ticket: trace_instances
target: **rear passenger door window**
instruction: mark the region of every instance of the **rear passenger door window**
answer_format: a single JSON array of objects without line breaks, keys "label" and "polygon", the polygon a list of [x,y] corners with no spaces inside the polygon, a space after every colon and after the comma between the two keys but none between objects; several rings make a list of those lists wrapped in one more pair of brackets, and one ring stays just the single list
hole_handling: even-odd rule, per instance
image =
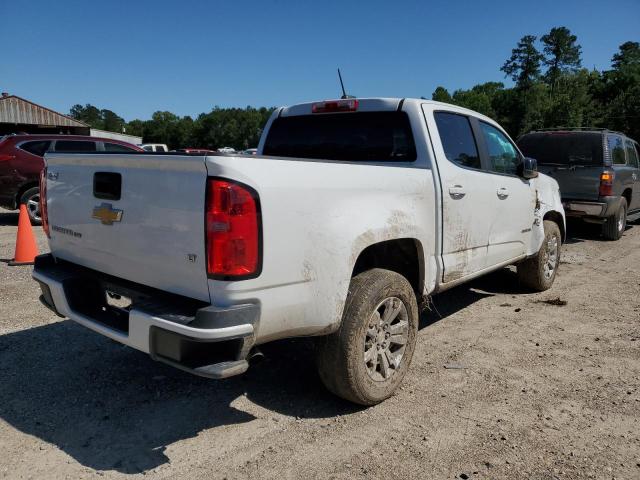
[{"label": "rear passenger door window", "polygon": [[87,141],[65,140],[56,140],[55,151],[58,152],[74,153],[77,152],[96,152],[96,142]]},{"label": "rear passenger door window", "polygon": [[622,138],[618,135],[607,134],[608,148],[611,160],[613,164],[623,165],[626,164],[625,149]]},{"label": "rear passenger door window", "polygon": [[520,157],[515,147],[507,137],[501,131],[489,124],[481,121],[480,128],[486,144],[489,158],[489,169],[494,172],[512,175],[517,175],[517,169],[520,162]]},{"label": "rear passenger door window", "polygon": [[48,149],[51,142],[49,141],[32,141],[21,144],[19,148],[29,153],[42,157]]},{"label": "rear passenger door window", "polygon": [[446,158],[450,161],[462,167],[477,169],[481,169],[481,162],[472,129],[468,117],[459,114],[444,112],[435,112],[434,116]]},{"label": "rear passenger door window", "polygon": [[625,143],[627,153],[628,163],[632,166],[636,168],[640,167],[639,163],[638,154],[635,147],[633,142],[627,139]]},{"label": "rear passenger door window", "polygon": [[135,152],[138,150],[122,145],[108,142],[104,142],[104,150],[108,152],[123,152],[130,153]]}]

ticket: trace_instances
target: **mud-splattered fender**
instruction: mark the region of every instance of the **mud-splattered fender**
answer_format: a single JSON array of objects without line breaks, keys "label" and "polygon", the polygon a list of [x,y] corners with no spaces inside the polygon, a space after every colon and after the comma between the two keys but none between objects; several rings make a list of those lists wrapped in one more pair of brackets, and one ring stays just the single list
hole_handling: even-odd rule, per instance
[{"label": "mud-splattered fender", "polygon": [[553,212],[560,215],[562,219],[561,231],[566,232],[566,222],[564,210],[561,200],[559,185],[555,179],[543,174],[539,174],[537,178],[532,179],[532,185],[535,189],[536,193],[536,198],[534,214],[534,220],[527,252],[528,255],[535,255],[539,250],[542,244],[544,237],[544,220],[547,215]]}]

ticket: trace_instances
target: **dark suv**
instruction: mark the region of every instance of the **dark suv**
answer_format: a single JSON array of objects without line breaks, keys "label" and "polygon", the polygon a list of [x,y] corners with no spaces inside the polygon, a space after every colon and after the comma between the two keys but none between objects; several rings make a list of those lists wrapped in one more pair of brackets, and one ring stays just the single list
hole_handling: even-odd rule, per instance
[{"label": "dark suv", "polygon": [[22,203],[26,204],[28,213],[33,224],[41,224],[39,200],[39,175],[44,165],[43,155],[47,152],[120,152],[127,153],[144,151],[138,147],[128,143],[113,139],[84,136],[56,135],[25,135],[10,135],[0,138],[0,206],[9,209],[16,209]]},{"label": "dark suv", "polygon": [[640,148],[637,142],[621,133],[608,130],[590,129],[554,129],[533,131],[520,137],[517,143],[524,154],[537,160],[540,171],[556,179],[560,186],[561,196],[567,217],[577,217],[589,222],[602,224],[603,234],[607,239],[616,240],[620,238],[626,227],[626,222],[640,218],[640,169],[639,158]]}]

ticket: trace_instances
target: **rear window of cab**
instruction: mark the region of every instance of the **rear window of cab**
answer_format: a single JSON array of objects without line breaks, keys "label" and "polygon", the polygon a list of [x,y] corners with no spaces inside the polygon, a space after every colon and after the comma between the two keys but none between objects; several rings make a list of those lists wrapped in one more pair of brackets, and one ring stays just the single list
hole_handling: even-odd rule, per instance
[{"label": "rear window of cab", "polygon": [[380,162],[410,162],[416,160],[416,150],[409,119],[405,112],[391,111],[389,112],[363,112],[318,114],[284,117],[280,117],[274,120],[268,133],[263,150],[263,155],[286,157],[333,160],[355,162],[375,161]]}]

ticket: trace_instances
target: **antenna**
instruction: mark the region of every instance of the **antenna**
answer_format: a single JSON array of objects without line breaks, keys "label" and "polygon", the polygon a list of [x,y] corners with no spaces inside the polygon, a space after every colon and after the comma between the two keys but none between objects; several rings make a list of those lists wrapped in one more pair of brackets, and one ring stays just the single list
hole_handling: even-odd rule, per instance
[{"label": "antenna", "polygon": [[338,73],[339,79],[341,85],[342,93],[341,99],[344,99],[355,98],[355,97],[351,95],[347,95],[345,89],[343,81],[341,74],[340,68],[337,69]]}]

